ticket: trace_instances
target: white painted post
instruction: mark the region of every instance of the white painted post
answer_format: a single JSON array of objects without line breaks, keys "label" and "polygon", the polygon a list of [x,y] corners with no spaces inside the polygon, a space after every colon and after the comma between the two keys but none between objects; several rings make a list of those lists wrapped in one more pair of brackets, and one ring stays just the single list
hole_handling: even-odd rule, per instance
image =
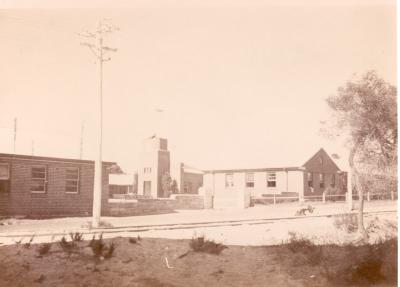
[{"label": "white painted post", "polygon": [[322,202],[325,203],[326,203],[326,195],[325,190],[322,194]]},{"label": "white painted post", "polygon": [[370,199],[370,192],[368,190],[367,195],[367,200],[369,203]]},{"label": "white painted post", "polygon": [[273,203],[275,207],[276,204],[276,196],[274,193],[273,198]]},{"label": "white painted post", "polygon": [[393,202],[394,198],[394,191],[392,188],[391,193],[391,199]]},{"label": "white painted post", "polygon": [[348,206],[349,211],[353,210],[353,202],[352,189],[352,185],[351,174],[347,176],[347,188],[346,199]]}]

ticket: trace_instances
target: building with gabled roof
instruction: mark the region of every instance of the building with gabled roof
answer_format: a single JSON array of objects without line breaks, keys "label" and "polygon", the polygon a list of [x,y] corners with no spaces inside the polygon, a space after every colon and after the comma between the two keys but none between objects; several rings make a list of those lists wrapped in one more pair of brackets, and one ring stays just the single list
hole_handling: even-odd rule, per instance
[{"label": "building with gabled roof", "polygon": [[246,207],[250,204],[249,197],[267,197],[272,195],[281,196],[298,196],[300,200],[306,196],[320,195],[329,188],[334,189],[338,192],[345,193],[347,180],[347,173],[342,171],[323,148],[313,155],[310,159],[297,166],[255,168],[206,170],[204,177],[204,185],[205,191],[213,196],[213,208],[236,207]]}]

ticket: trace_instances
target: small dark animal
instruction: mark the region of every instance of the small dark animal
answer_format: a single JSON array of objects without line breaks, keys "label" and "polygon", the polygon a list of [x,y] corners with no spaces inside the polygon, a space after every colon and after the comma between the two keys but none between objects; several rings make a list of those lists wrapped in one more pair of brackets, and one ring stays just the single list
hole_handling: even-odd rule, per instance
[{"label": "small dark animal", "polygon": [[309,212],[309,214],[313,213],[313,212],[315,208],[310,205],[309,204],[307,208],[301,208],[301,209],[297,211],[295,215],[298,216],[305,216],[307,211]]}]

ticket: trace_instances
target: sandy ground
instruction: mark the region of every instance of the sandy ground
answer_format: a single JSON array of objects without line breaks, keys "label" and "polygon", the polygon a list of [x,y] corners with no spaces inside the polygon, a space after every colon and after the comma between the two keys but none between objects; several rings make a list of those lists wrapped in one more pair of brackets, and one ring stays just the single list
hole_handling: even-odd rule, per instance
[{"label": "sandy ground", "polygon": [[[246,209],[204,210],[181,210],[168,214],[122,217],[102,217],[102,221],[108,226],[113,227],[144,226],[151,226],[158,225],[228,221],[248,220],[267,219],[290,218],[295,217],[295,213],[300,207],[298,203],[289,204],[267,205],[260,205]],[[77,230],[87,230],[91,221],[91,217],[77,217],[75,218],[59,218],[42,220],[26,219],[11,219],[0,221],[4,224],[0,226],[0,235],[9,233],[28,232],[36,232],[36,233]],[[315,207],[313,216],[331,215],[349,212],[347,203],[332,203],[324,204],[317,202],[315,203],[306,203],[305,206],[310,204]],[[369,202],[365,202],[364,212],[387,211],[397,211],[397,201],[373,201]]]},{"label": "sandy ground", "polygon": [[[316,243],[330,243],[342,244],[354,240],[355,235],[347,233],[335,227],[335,216],[321,216],[325,213],[330,214],[340,213],[339,207],[333,204],[328,206],[317,206],[312,218],[308,215],[303,217],[273,219],[272,212],[267,220],[257,220],[257,218],[267,218],[264,213],[271,210],[271,207],[257,208],[236,212],[232,210],[228,211],[195,211],[176,213],[183,215],[187,214],[196,215],[191,221],[185,217],[188,222],[204,222],[207,215],[213,214],[217,216],[208,216],[210,223],[197,225],[192,225],[155,226],[143,228],[132,228],[116,230],[111,229],[99,230],[91,230],[79,228],[73,229],[67,224],[63,226],[66,221],[76,227],[78,223],[86,222],[87,218],[72,218],[45,220],[22,220],[11,225],[2,226],[3,230],[0,234],[0,241],[1,245],[14,244],[19,241],[27,242],[33,234],[35,243],[56,241],[71,231],[83,231],[85,234],[84,239],[90,239],[96,233],[104,232],[104,238],[127,237],[139,235],[143,237],[177,239],[189,239],[195,236],[204,235],[209,238],[227,245],[250,245],[254,246],[275,245],[287,240],[290,232],[295,232],[310,238]],[[386,212],[369,213],[365,214],[365,225],[378,218],[381,223],[391,222],[397,227],[397,212],[387,212],[396,208],[391,201],[392,205],[379,205],[369,206],[368,211],[379,210]],[[131,224],[139,219],[135,217],[128,218],[106,218],[110,221]],[[287,211],[283,214],[283,209],[276,210],[275,217],[278,218],[278,214],[287,215],[294,214],[298,206],[287,206]],[[238,218],[246,221],[213,223],[228,218]],[[155,218],[155,216],[143,217],[148,220],[147,224]],[[160,224],[162,219],[160,214],[156,223]],[[176,224],[181,221],[164,220]],[[44,231],[48,232],[41,237],[40,233]]]},{"label": "sandy ground", "polygon": [[[128,238],[117,237],[112,240],[116,247],[113,256],[109,259],[95,260],[87,242],[79,242],[77,252],[72,254],[64,252],[58,243],[53,243],[49,252],[39,257],[38,245],[31,245],[28,249],[21,244],[0,247],[0,286],[93,286],[100,287],[104,286],[163,287],[191,286],[195,287],[214,286],[253,286],[257,287],[266,286],[312,287],[341,286],[327,281],[324,275],[324,269],[317,265],[309,263],[303,259],[298,253],[293,253],[283,246],[261,246],[257,247],[247,246],[227,246],[220,255],[197,253],[191,251],[187,240],[176,240],[144,238],[134,244],[130,243]],[[331,268],[340,265],[346,252],[346,247],[336,247],[331,252],[339,258],[332,261],[324,262]],[[395,286],[395,284],[381,284],[375,286]],[[104,240],[108,245],[111,240]],[[180,255],[188,254],[180,259]]]}]

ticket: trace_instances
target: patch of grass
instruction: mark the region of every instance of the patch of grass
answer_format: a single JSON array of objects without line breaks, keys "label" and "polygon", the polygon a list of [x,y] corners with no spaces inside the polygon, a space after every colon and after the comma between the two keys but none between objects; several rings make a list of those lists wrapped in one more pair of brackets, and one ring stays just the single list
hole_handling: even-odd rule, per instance
[{"label": "patch of grass", "polygon": [[369,286],[384,283],[392,285],[397,285],[397,238],[382,239],[374,244],[369,244],[359,245],[352,243],[342,246],[333,244],[317,245],[310,240],[290,231],[290,239],[281,246],[286,249],[292,254],[289,258],[293,265],[315,266],[319,268],[319,273],[329,281],[334,286]]},{"label": "patch of grass", "polygon": [[323,255],[323,250],[322,246],[314,244],[310,239],[301,236],[293,232],[289,232],[290,239],[283,245],[293,253],[300,254],[304,260],[308,263],[313,266],[321,264],[324,258]]},{"label": "patch of grass", "polygon": [[203,252],[205,253],[218,255],[226,248],[228,248],[226,246],[220,243],[217,243],[212,240],[208,240],[203,236],[199,236],[201,237],[193,237],[189,243],[190,248],[195,252]]},{"label": "patch of grass", "polygon": [[328,280],[335,284],[343,286],[366,286],[384,283],[397,285],[397,252],[397,238],[392,238],[388,240],[383,240],[375,244],[367,244],[359,246],[349,245],[345,247],[346,252],[344,259],[338,266],[338,268],[329,270],[326,275]]},{"label": "patch of grass", "polygon": [[51,243],[44,243],[39,246],[37,250],[40,256],[46,255],[50,250],[51,248]]}]

